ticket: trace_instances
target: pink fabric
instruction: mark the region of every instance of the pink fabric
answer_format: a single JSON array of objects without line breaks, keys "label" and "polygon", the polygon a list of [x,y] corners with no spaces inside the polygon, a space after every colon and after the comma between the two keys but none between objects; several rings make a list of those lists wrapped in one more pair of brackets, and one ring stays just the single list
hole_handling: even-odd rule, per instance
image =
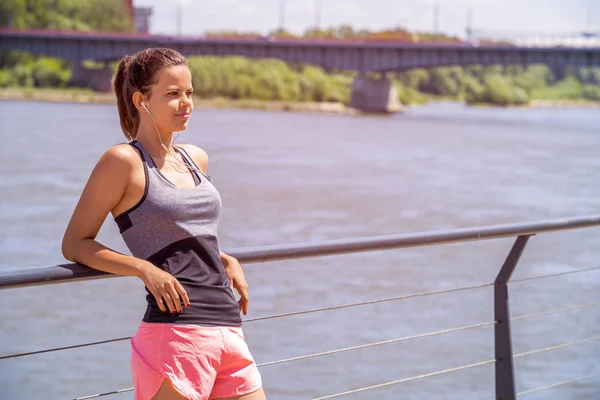
[{"label": "pink fabric", "polygon": [[135,400],[150,400],[156,393],[165,379],[169,379],[177,391],[190,400],[203,400],[244,395],[258,390],[262,384],[260,374],[245,342],[241,327],[212,327],[142,322],[131,342],[132,347],[131,364],[135,394]]}]

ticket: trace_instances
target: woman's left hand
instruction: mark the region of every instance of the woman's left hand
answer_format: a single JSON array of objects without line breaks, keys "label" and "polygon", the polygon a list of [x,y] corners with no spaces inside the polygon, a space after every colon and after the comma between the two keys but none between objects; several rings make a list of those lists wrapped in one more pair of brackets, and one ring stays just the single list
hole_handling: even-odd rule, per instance
[{"label": "woman's left hand", "polygon": [[249,302],[248,287],[242,268],[237,259],[228,255],[227,257],[222,257],[224,262],[225,271],[233,288],[236,289],[240,296],[238,303],[240,311],[245,315],[247,314],[248,306]]}]

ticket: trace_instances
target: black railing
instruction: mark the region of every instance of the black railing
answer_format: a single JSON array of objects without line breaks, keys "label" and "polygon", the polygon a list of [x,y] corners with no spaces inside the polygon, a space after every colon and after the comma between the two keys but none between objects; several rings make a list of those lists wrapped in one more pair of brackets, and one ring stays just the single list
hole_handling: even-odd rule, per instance
[{"label": "black railing", "polygon": [[[600,371],[573,379],[517,393],[515,387],[513,360],[516,358],[599,340],[600,334],[583,339],[516,354],[512,350],[511,322],[577,309],[600,307],[600,301],[515,317],[510,317],[508,283],[596,271],[600,271],[600,267],[595,267],[512,280],[510,279],[529,239],[535,234],[600,226],[600,216],[591,216],[531,223],[524,223],[411,234],[404,234],[355,239],[325,241],[313,243],[256,247],[226,251],[245,264],[290,259],[434,245],[501,238],[516,237],[516,240],[494,282],[462,287],[406,295],[361,302],[329,306],[243,320],[249,322],[379,303],[494,286],[494,320],[406,337],[333,350],[258,364],[260,368],[272,365],[409,340],[487,326],[494,325],[495,345],[495,358],[452,368],[324,396],[314,400],[330,399],[368,390],[384,387],[493,363],[495,364],[495,381],[496,399],[509,400],[535,392],[600,376]],[[115,276],[77,264],[65,264],[53,266],[19,269],[0,272],[0,289],[13,289],[22,287],[111,277]],[[130,336],[102,341],[0,356],[1,360],[131,339]],[[88,399],[134,390],[129,388],[78,398]]]}]

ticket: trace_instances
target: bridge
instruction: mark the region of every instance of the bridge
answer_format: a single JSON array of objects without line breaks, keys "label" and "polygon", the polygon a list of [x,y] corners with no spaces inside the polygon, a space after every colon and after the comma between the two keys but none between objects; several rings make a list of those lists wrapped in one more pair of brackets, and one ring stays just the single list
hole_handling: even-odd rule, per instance
[{"label": "bridge", "polygon": [[578,31],[549,32],[527,31],[503,31],[475,30],[467,29],[467,35],[474,40],[488,40],[513,44],[522,47],[568,47],[591,48],[600,47],[600,31],[590,29]]},{"label": "bridge", "polygon": [[[556,70],[568,65],[583,67],[600,66],[600,47],[541,47],[519,46],[508,43],[488,44],[478,44],[474,42],[422,43],[387,41],[336,40],[265,38],[226,38],[169,36],[142,34],[100,33],[2,29],[0,33],[0,51],[17,50],[69,60],[78,66],[83,60],[112,61],[149,47],[170,47],[187,56],[242,56],[250,58],[276,58],[292,64],[309,64],[319,66],[328,71],[356,71],[360,73],[353,85],[353,106],[364,111],[384,111],[390,108],[389,99],[394,98],[389,93],[394,90],[389,79],[385,78],[386,73],[416,68],[426,68],[456,65],[518,65],[545,64]],[[378,73],[380,77],[376,79],[366,76],[367,73]]]}]

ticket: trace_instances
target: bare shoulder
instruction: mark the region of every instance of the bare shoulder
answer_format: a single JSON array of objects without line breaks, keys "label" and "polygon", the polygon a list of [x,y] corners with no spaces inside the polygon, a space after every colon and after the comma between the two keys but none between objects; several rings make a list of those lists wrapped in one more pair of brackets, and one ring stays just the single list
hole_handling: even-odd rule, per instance
[{"label": "bare shoulder", "polygon": [[114,163],[122,165],[125,164],[132,164],[139,160],[139,155],[137,151],[131,145],[125,144],[120,144],[112,147],[105,151],[101,158],[99,162],[110,163]]},{"label": "bare shoulder", "polygon": [[105,178],[110,180],[125,181],[129,179],[130,174],[140,162],[140,157],[136,150],[131,146],[127,144],[120,144],[112,147],[105,151],[97,162],[94,172],[101,173]]},{"label": "bare shoulder", "polygon": [[118,144],[105,151],[101,159],[107,160],[109,162],[127,162],[125,163],[134,162],[139,160],[140,156],[136,149],[129,145],[125,143],[123,144]]},{"label": "bare shoulder", "polygon": [[207,153],[202,149],[194,145],[190,144],[179,144],[178,146],[185,150],[202,171],[205,173],[207,172],[209,159]]}]

